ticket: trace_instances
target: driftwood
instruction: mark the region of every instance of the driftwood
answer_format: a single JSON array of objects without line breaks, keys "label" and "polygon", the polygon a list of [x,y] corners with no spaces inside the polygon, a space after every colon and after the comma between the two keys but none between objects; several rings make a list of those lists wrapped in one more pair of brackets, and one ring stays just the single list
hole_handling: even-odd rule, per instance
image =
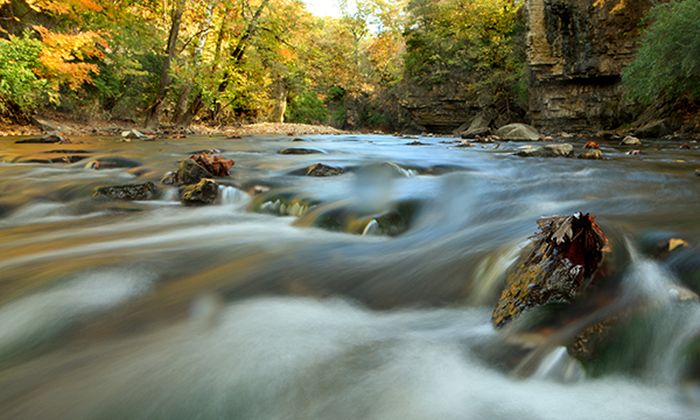
[{"label": "driftwood", "polygon": [[571,303],[584,291],[594,278],[603,261],[605,253],[608,252],[608,239],[591,215],[578,213],[572,216],[544,218],[538,221],[540,231],[532,238],[532,242],[507,275],[506,284],[492,315],[492,322],[497,327],[502,327],[530,308],[554,302]]}]

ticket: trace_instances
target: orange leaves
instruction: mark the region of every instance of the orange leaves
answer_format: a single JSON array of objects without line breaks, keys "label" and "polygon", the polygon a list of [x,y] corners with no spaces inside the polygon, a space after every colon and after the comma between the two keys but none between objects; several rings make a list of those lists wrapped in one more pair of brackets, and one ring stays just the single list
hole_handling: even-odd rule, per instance
[{"label": "orange leaves", "polygon": [[217,155],[212,155],[205,153],[193,155],[189,158],[210,172],[213,176],[222,177],[231,175],[230,170],[235,164],[234,160],[229,160]]},{"label": "orange leaves", "polygon": [[62,14],[67,14],[71,12],[90,11],[101,11],[102,7],[94,0],[26,0],[27,5],[35,11],[37,12],[61,15]]},{"label": "orange leaves", "polygon": [[35,26],[34,29],[38,31],[41,36],[44,46],[39,60],[44,67],[40,72],[42,76],[54,82],[55,86],[66,85],[72,89],[78,89],[82,84],[92,82],[92,74],[99,74],[99,69],[97,64],[85,62],[87,60],[101,60],[104,56],[104,51],[108,46],[104,38],[98,33],[91,31],[69,34],[53,32],[42,26]]}]

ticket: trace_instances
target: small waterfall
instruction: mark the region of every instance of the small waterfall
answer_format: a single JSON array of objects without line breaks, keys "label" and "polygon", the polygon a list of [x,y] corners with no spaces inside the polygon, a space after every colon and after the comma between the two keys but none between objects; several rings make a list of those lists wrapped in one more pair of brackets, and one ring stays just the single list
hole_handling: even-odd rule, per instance
[{"label": "small waterfall", "polygon": [[248,194],[234,187],[228,186],[220,186],[219,191],[220,201],[222,205],[227,206],[238,207],[242,207],[246,205],[250,202],[250,198]]},{"label": "small waterfall", "polygon": [[633,311],[640,307],[642,314],[632,315],[640,318],[633,321],[639,329],[639,337],[634,337],[638,348],[643,348],[646,355],[646,365],[644,374],[650,381],[665,384],[677,383],[687,358],[685,353],[692,340],[700,338],[700,306],[697,295],[680,284],[675,277],[658,262],[643,257],[631,244],[627,242],[631,258],[631,264],[623,281],[624,294],[621,299],[626,300]]},{"label": "small waterfall", "polygon": [[546,380],[553,380],[566,383],[577,382],[585,378],[585,373],[580,363],[568,355],[566,347],[557,347],[548,355],[544,358],[532,376],[533,379]]}]

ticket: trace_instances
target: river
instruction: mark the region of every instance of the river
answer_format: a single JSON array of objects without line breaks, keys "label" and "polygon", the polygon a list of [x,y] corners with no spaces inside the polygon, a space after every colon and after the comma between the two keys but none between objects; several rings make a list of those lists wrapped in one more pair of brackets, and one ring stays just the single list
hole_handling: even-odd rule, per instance
[{"label": "river", "polygon": [[[255,419],[700,419],[700,387],[690,376],[684,346],[700,335],[700,304],[673,302],[664,295],[682,281],[661,261],[637,251],[651,232],[669,232],[686,240],[695,252],[700,241],[700,180],[693,171],[700,166],[700,152],[663,141],[645,142],[642,156],[627,156],[628,149],[611,142],[601,142],[606,161],[514,157],[518,142],[458,147],[447,138],[421,137],[423,145],[409,146],[412,139],[375,135],[315,136],[294,143],[286,135],[235,139],[200,137],[143,142],[107,137],[73,138],[73,144],[15,144],[15,138],[0,139],[0,210],[0,418]],[[551,342],[527,375],[489,360],[505,348],[489,320],[505,272],[536,229],[538,217],[579,212],[592,213],[627,257],[616,260],[625,293],[640,293],[658,302],[659,316],[647,323],[643,343],[649,361],[636,369],[614,368],[593,375]],[[191,153],[211,149],[236,162],[230,178],[222,179],[218,203],[204,207],[182,207],[173,188],[154,201],[118,202],[91,199],[95,186],[157,181]],[[323,178],[300,176],[299,171],[317,162],[347,169],[344,175]],[[397,231],[381,232],[378,215],[393,208]],[[277,151],[291,147],[314,148],[319,154],[283,155]],[[68,155],[72,163],[51,163],[45,160]],[[340,213],[346,222],[339,225],[326,222]],[[103,164],[117,157],[117,167]]]}]

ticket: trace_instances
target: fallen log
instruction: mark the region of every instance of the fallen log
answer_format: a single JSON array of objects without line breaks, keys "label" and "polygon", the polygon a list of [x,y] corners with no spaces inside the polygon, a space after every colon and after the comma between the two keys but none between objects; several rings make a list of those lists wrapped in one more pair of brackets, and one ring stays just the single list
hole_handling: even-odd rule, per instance
[{"label": "fallen log", "polygon": [[578,213],[572,216],[559,216],[540,219],[538,223],[540,230],[532,239],[531,243],[507,275],[505,287],[492,314],[492,323],[499,328],[504,326],[530,308],[551,303],[570,303],[583,293],[598,273],[608,249],[608,238],[590,214]]}]

